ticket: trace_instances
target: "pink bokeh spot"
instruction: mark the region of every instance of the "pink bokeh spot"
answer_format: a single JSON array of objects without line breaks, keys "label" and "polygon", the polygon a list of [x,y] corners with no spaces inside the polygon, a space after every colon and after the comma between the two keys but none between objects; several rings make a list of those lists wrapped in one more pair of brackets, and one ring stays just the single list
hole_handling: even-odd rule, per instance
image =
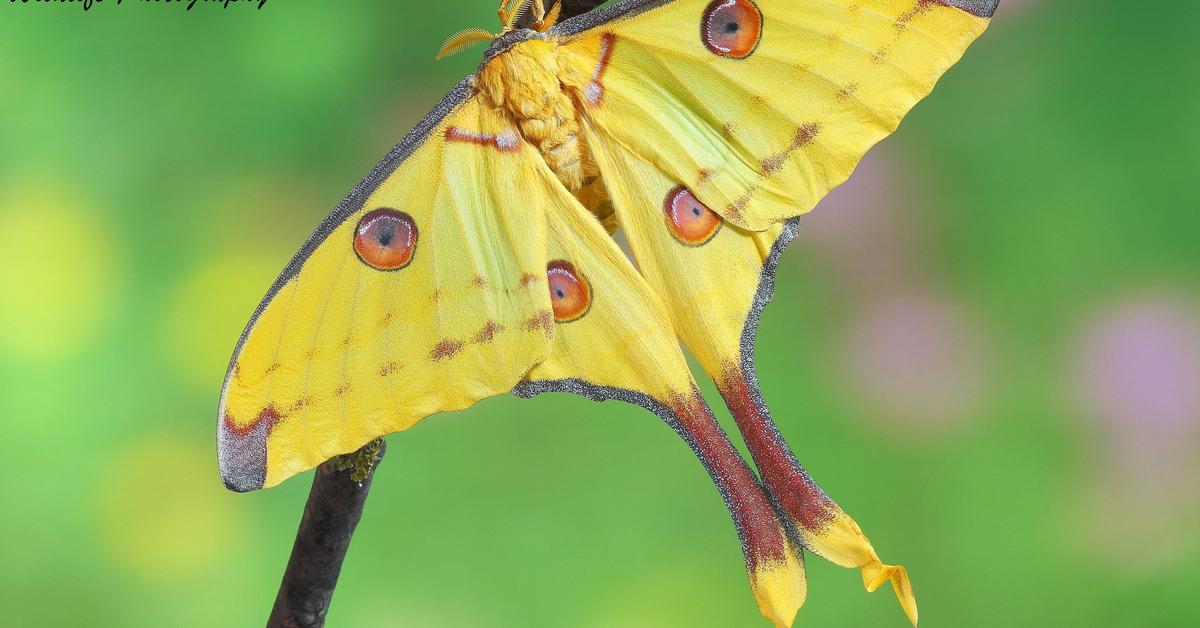
[{"label": "pink bokeh spot", "polygon": [[1200,310],[1183,298],[1166,292],[1123,299],[1099,310],[1084,328],[1073,356],[1074,394],[1091,446],[1083,488],[1080,517],[1088,533],[1080,539],[1107,553],[1116,548],[1130,569],[1159,569],[1184,557],[1195,547],[1194,528],[1200,508],[1194,482],[1200,468]]},{"label": "pink bokeh spot", "polygon": [[805,249],[813,251],[846,288],[855,292],[873,293],[883,286],[907,280],[914,265],[915,234],[910,219],[914,207],[902,174],[898,173],[896,164],[888,152],[876,147],[867,154],[847,181],[824,198],[811,213],[801,219],[799,236]]},{"label": "pink bokeh spot", "polygon": [[1085,410],[1091,416],[1106,421],[1112,429],[1123,434],[1155,432],[1173,435],[1200,425],[1200,315],[1180,299],[1168,297],[1135,298],[1112,306],[1101,312],[1085,331],[1076,356],[1078,392]]},{"label": "pink bokeh spot", "polygon": [[977,411],[986,371],[982,337],[968,316],[949,300],[914,291],[867,303],[861,317],[851,330],[848,346],[848,379],[856,395],[870,405],[872,413],[907,429],[915,427],[922,431],[937,431],[958,424]]}]

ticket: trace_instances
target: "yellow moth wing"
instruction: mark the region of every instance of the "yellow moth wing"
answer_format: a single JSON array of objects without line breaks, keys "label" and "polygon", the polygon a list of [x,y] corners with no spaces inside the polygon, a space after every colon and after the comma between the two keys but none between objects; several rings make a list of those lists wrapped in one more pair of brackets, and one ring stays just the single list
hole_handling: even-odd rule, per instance
[{"label": "yellow moth wing", "polygon": [[585,313],[574,320],[556,323],[555,338],[547,359],[530,370],[527,380],[534,381],[576,380],[590,386],[629,390],[665,402],[681,395],[692,395],[694,381],[672,329],[670,318],[664,306],[597,220],[564,191],[562,202],[547,207],[547,252],[550,260],[569,262],[576,274],[586,281],[591,294]]},{"label": "yellow moth wing", "polygon": [[761,17],[759,36],[743,58],[718,55],[706,43],[704,25],[708,9],[722,2],[677,0],[670,2],[636,2],[623,5],[626,13],[587,30],[574,31],[579,24],[565,23],[558,33],[565,47],[596,67],[605,59],[595,81],[576,86],[590,122],[697,194],[705,203],[732,223],[755,230],[806,212],[848,176],[864,153],[890,132],[986,27],[993,3],[964,0],[738,0],[757,9]]},{"label": "yellow moth wing", "polygon": [[[406,429],[429,414],[463,408],[480,399],[510,390],[547,353],[552,329],[529,324],[549,309],[545,280],[545,226],[542,212],[529,210],[544,203],[559,184],[544,173],[537,151],[520,140],[509,121],[467,94],[465,85],[459,99],[440,118],[427,123],[419,144],[388,170],[386,162],[331,215],[280,279],[247,329],[231,363],[221,401],[218,449],[225,482],[239,491],[272,486],[335,455],[352,451],[379,435]],[[403,212],[413,223],[411,258],[403,268],[383,270],[368,265],[356,250],[356,234],[365,215],[382,208]],[[521,182],[517,185],[494,185],[496,181]]]},{"label": "yellow moth wing", "polygon": [[[627,259],[599,221],[571,197],[563,197],[562,202],[547,207],[547,252],[551,259],[549,284],[555,317],[555,337],[548,358],[534,367],[515,391],[521,397],[547,392],[570,392],[596,400],[617,399],[644,407],[659,416],[686,441],[711,475],[726,502],[743,547],[751,585],[762,614],[778,625],[789,625],[805,598],[807,589],[803,563],[798,547],[789,541],[759,483],[719,427],[699,393],[671,327],[670,316],[651,287]],[[558,284],[554,276],[556,269],[568,270],[571,278],[585,283]],[[570,298],[586,293],[587,301]],[[566,298],[557,299],[560,288]]]},{"label": "yellow moth wing", "polygon": [[581,104],[583,127],[617,217],[651,289],[665,302],[675,329],[717,384],[779,509],[806,548],[842,566],[861,568],[868,591],[890,580],[906,615],[915,625],[918,607],[905,569],[883,563],[860,528],[813,482],[779,434],[758,388],[752,359],[758,319],[771,294],[778,255],[797,230],[797,219],[849,175],[865,152],[890,132],[986,27],[996,0],[637,0],[616,5],[608,13],[557,28],[567,66],[574,70],[566,82]]},{"label": "yellow moth wing", "polygon": [[679,226],[672,221],[671,209],[681,209],[690,219],[693,207],[704,213],[710,209],[686,196],[687,190],[625,147],[592,128],[588,128],[588,142],[596,151],[598,165],[605,174],[609,192],[624,234],[639,263],[639,268],[652,290],[664,303],[676,332],[707,372],[718,377],[728,363],[738,361],[749,315],[758,296],[764,267],[777,246],[780,250],[794,232],[794,225],[774,224],[759,232],[742,229],[713,216],[716,221],[702,242],[685,241]]}]

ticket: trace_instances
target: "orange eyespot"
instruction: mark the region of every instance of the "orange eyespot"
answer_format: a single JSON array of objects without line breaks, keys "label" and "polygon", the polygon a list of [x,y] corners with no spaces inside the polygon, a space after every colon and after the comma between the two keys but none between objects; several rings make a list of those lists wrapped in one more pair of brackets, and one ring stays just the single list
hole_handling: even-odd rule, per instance
[{"label": "orange eyespot", "polygon": [[698,200],[690,190],[683,186],[678,186],[668,193],[664,203],[664,211],[667,225],[673,236],[682,244],[689,246],[700,246],[711,240],[723,225],[722,218]]},{"label": "orange eyespot", "polygon": [[547,267],[547,275],[553,313],[556,321],[561,323],[570,322],[580,319],[589,311],[591,303],[591,290],[590,285],[584,277],[576,271],[573,265],[566,261],[556,260],[549,263]]},{"label": "orange eyespot", "polygon": [[411,262],[418,239],[418,230],[411,216],[406,213],[388,208],[380,208],[367,213],[359,222],[355,231],[354,248],[359,258],[368,265],[379,270],[392,271],[404,268]]},{"label": "orange eyespot", "polygon": [[761,37],[762,27],[762,13],[751,0],[713,0],[706,9],[703,15],[701,27],[701,38],[707,48],[716,55],[739,59],[747,57],[755,51]]}]

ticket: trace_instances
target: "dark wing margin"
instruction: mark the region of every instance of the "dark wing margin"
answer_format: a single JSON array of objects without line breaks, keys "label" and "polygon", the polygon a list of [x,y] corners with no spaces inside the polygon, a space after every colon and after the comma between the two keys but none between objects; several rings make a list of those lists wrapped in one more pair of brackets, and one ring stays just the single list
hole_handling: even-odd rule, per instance
[{"label": "dark wing margin", "polygon": [[[776,274],[779,262],[787,246],[799,233],[800,215],[783,221],[783,229],[773,244],[760,272],[758,285],[742,331],[739,354],[742,372],[746,381],[750,400],[761,416],[770,416],[757,378],[755,355],[757,336],[763,312],[773,298]],[[770,422],[768,426],[777,442],[786,442],[776,423]]]},{"label": "dark wing margin", "polygon": [[673,3],[678,0],[626,0],[626,1],[603,5],[586,13],[574,17],[561,22],[549,30],[547,34],[560,37],[569,37],[616,20],[630,18],[650,10]]},{"label": "dark wing margin", "polygon": [[[757,335],[763,311],[773,298],[776,273],[779,261],[786,247],[799,233],[800,215],[783,221],[783,229],[773,244],[760,272],[759,282],[743,328],[740,344],[740,357],[743,370],[754,389],[758,391],[758,385],[755,367],[754,356]],[[755,403],[765,409],[765,404],[759,395]]]},{"label": "dark wing margin", "polygon": [[955,7],[982,18],[991,18],[998,6],[1000,0],[931,0],[937,3]]},{"label": "dark wing margin", "polygon": [[[219,399],[224,400],[231,376],[243,346],[262,313],[282,287],[299,272],[306,260],[334,229],[360,208],[365,201],[392,172],[426,141],[433,130],[474,93],[474,77],[468,77],[454,86],[432,110],[428,113],[393,147],[347,195],[318,226],[288,263],[260,301],[236,342],[225,374]],[[267,423],[260,423],[250,432],[239,438],[233,438],[222,422],[217,432],[217,450],[229,452],[230,457],[247,460],[257,460],[260,452],[265,452],[267,433]],[[223,478],[228,488],[241,492],[261,487],[265,478],[265,466],[252,464],[232,483],[229,478]]]},{"label": "dark wing margin", "polygon": [[[624,0],[626,1],[604,5],[585,13],[563,21],[548,31],[549,36],[570,37],[613,21],[635,17],[640,14],[680,0]],[[991,18],[998,6],[1000,0],[913,0],[917,4],[940,4],[957,8],[982,18]]]}]

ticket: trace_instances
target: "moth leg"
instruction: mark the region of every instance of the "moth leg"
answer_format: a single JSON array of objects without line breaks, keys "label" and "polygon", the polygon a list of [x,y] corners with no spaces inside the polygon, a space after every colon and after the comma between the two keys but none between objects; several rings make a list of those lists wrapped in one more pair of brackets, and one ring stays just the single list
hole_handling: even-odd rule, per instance
[{"label": "moth leg", "polygon": [[500,22],[504,31],[511,29],[512,24],[519,12],[520,7],[519,4],[525,0],[499,0],[499,7],[497,11]]},{"label": "moth leg", "polygon": [[[536,17],[540,17],[544,16],[544,7],[541,3],[541,0],[501,0],[501,7],[498,12],[503,28],[504,32],[512,30],[517,19],[524,8],[533,2],[533,8]],[[541,13],[537,13],[540,9]]]},{"label": "moth leg", "polygon": [[562,2],[559,0],[547,11],[541,20],[534,25],[534,29],[540,32],[545,32],[552,28],[557,22],[562,10]]}]

